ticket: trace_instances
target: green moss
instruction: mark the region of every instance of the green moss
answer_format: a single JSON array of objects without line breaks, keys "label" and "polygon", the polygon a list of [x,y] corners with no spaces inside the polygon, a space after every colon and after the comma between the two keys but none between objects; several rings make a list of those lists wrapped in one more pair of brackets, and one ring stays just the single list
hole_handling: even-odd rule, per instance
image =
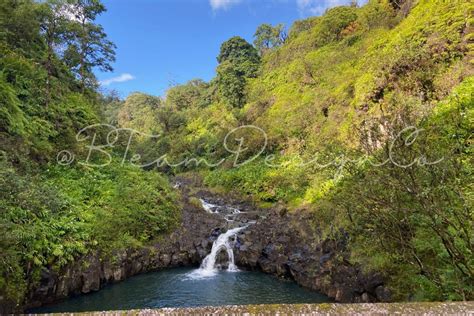
[{"label": "green moss", "polygon": [[195,197],[191,197],[189,200],[189,203],[195,207],[199,209],[200,208],[202,208],[202,204],[200,200],[199,199]]}]

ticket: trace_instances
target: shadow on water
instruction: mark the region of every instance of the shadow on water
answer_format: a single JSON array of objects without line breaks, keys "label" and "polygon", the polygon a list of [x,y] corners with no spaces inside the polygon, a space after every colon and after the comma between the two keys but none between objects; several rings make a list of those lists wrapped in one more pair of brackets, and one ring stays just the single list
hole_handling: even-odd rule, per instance
[{"label": "shadow on water", "polygon": [[312,303],[320,303],[330,301],[326,296],[303,288],[292,282],[280,280],[272,276],[259,272],[242,271],[236,272],[221,271],[209,277],[201,278],[195,278],[193,273],[197,269],[183,268],[176,268],[136,276],[122,282],[108,286],[97,292],[72,298],[57,304],[29,310],[33,313],[48,312],[71,312],[152,308],[175,307],[217,306],[226,305]]}]

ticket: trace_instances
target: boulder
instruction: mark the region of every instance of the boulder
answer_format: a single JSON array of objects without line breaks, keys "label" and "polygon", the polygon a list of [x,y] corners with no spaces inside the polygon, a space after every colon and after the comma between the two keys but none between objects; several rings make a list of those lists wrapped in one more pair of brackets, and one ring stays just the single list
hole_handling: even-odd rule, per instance
[{"label": "boulder", "polygon": [[391,293],[389,289],[382,285],[379,285],[375,290],[376,299],[381,302],[390,302],[391,298]]}]

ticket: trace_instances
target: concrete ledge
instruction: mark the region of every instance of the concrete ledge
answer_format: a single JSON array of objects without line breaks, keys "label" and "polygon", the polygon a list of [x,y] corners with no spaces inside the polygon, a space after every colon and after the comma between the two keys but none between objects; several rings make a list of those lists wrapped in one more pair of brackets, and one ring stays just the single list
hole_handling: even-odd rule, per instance
[{"label": "concrete ledge", "polygon": [[[470,302],[432,302],[410,303],[388,303],[366,304],[338,304],[334,303],[324,304],[303,304],[289,305],[285,304],[265,305],[232,306],[210,307],[149,309],[122,311],[93,312],[89,313],[77,313],[77,315],[92,315],[90,316],[109,315],[368,315],[366,314],[375,315],[474,315],[474,301]],[[73,315],[70,313],[60,314],[56,313],[51,315]]]}]

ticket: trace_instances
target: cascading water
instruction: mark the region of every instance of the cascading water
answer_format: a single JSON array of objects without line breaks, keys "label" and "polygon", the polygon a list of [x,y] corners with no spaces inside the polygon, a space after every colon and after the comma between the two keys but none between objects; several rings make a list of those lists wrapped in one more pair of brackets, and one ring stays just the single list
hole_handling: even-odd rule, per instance
[{"label": "cascading water", "polygon": [[200,199],[201,204],[204,210],[209,213],[214,214],[219,214],[228,222],[234,222],[234,217],[239,214],[243,213],[237,208],[229,206],[222,206],[214,204],[213,204],[202,199]]},{"label": "cascading water", "polygon": [[205,211],[209,213],[218,213],[218,210],[219,206],[205,201],[206,200],[200,199],[202,206]]},{"label": "cascading water", "polygon": [[199,269],[193,272],[189,276],[192,278],[197,278],[210,277],[215,275],[218,271],[217,265],[216,263],[217,257],[220,251],[225,250],[228,256],[228,266],[227,271],[232,272],[239,271],[235,264],[234,259],[233,246],[231,242],[231,238],[236,236],[240,231],[244,230],[248,226],[242,226],[244,227],[239,227],[228,230],[227,232],[220,235],[218,237],[214,242],[211,251],[204,259]]},{"label": "cascading water", "polygon": [[234,262],[234,255],[231,243],[230,242],[230,238],[235,236],[239,232],[246,228],[246,226],[242,227],[239,227],[229,230],[225,233],[218,236],[218,238],[214,242],[212,248],[211,253],[205,257],[201,265],[200,269],[207,271],[214,271],[216,268],[216,262],[217,256],[220,251],[224,249],[227,251],[228,257],[228,271],[238,271],[238,270]]},{"label": "cascading water", "polygon": [[[247,228],[249,225],[255,222],[248,222],[247,225],[233,228],[222,234],[220,234],[214,242],[210,253],[205,257],[201,264],[200,268],[187,275],[191,278],[202,278],[214,276],[219,270],[216,262],[219,254],[222,251],[226,251],[228,258],[227,271],[234,272],[239,271],[234,261],[233,243],[232,238],[236,236],[241,231]],[[237,222],[232,218],[242,213],[239,209],[229,206],[224,206],[213,204],[200,198],[204,210],[209,213],[221,216],[228,222]]]}]

